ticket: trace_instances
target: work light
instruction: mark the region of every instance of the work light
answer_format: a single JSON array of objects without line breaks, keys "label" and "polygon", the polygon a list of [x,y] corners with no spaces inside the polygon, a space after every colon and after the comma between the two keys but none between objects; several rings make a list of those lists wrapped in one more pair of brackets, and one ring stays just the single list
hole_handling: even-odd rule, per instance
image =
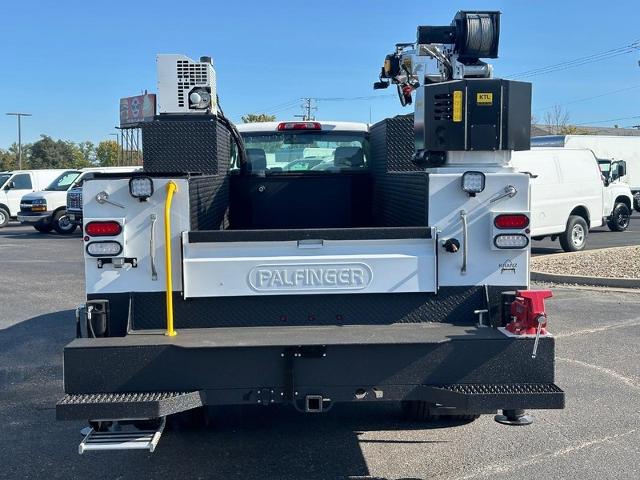
[{"label": "work light", "polygon": [[472,171],[468,171],[463,174],[462,179],[462,189],[466,192],[471,196],[474,196],[478,193],[482,192],[485,187],[485,176],[482,172]]},{"label": "work light", "polygon": [[130,193],[134,198],[138,198],[140,201],[144,201],[151,197],[154,191],[153,182],[151,178],[144,176],[130,178],[129,187]]}]

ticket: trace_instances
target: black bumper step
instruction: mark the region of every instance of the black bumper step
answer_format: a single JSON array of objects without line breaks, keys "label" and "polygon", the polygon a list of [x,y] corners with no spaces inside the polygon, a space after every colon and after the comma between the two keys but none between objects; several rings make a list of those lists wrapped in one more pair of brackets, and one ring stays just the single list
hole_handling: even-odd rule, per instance
[{"label": "black bumper step", "polygon": [[553,383],[514,383],[512,384],[460,384],[431,386],[427,387],[436,402],[444,405],[467,410],[500,409],[563,409],[565,405],[565,392]]},{"label": "black bumper step", "polygon": [[202,392],[195,391],[193,392],[162,392],[140,393],[105,393],[83,394],[67,394],[56,404],[56,416],[58,420],[106,420],[129,419],[149,419],[158,418],[203,406]]}]

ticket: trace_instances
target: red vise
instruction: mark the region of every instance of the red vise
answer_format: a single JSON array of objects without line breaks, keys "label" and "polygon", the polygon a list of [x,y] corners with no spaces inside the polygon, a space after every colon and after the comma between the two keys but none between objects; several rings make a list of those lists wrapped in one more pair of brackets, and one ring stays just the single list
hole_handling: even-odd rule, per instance
[{"label": "red vise", "polygon": [[547,323],[544,303],[544,299],[554,296],[550,290],[520,290],[516,292],[516,299],[511,304],[511,315],[513,319],[506,327],[509,332],[520,335],[529,334],[536,335],[539,322],[542,323],[540,334],[545,336]]}]

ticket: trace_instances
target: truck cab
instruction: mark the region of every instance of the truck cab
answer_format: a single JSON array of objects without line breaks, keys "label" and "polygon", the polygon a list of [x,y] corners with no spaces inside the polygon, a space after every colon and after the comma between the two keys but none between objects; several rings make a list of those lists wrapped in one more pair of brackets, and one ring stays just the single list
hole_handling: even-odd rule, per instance
[{"label": "truck cab", "polygon": [[625,160],[620,160],[598,159],[598,164],[602,173],[603,181],[603,210],[608,228],[613,231],[625,231],[629,226],[634,203],[634,196],[628,184],[625,180],[627,173],[627,166]]}]

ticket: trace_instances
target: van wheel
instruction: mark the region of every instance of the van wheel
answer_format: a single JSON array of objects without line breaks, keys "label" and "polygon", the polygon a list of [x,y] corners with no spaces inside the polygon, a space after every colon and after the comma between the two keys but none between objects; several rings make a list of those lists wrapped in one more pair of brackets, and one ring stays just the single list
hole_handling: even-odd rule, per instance
[{"label": "van wheel", "polygon": [[634,209],[639,212],[640,212],[640,193],[636,193],[634,196]]},{"label": "van wheel", "polygon": [[53,227],[58,233],[66,235],[71,234],[77,229],[77,225],[71,222],[68,216],[64,210],[60,210],[54,214],[53,221]]},{"label": "van wheel", "polygon": [[6,226],[9,222],[10,216],[9,212],[5,209],[4,208],[0,208],[0,228],[2,228]]},{"label": "van wheel", "polygon": [[630,221],[631,212],[629,208],[625,203],[619,203],[614,206],[613,212],[610,218],[607,223],[608,227],[611,231],[617,231],[619,232],[624,231],[628,228]]},{"label": "van wheel", "polygon": [[404,418],[411,421],[437,421],[441,420],[464,421],[471,421],[479,418],[480,414],[458,413],[453,413],[456,409],[447,409],[436,407],[431,403],[424,401],[402,401],[401,406]]},{"label": "van wheel", "polygon": [[574,252],[583,250],[586,244],[588,233],[588,227],[586,222],[581,216],[571,215],[568,220],[566,231],[559,235],[559,239],[561,246],[565,252]]}]

